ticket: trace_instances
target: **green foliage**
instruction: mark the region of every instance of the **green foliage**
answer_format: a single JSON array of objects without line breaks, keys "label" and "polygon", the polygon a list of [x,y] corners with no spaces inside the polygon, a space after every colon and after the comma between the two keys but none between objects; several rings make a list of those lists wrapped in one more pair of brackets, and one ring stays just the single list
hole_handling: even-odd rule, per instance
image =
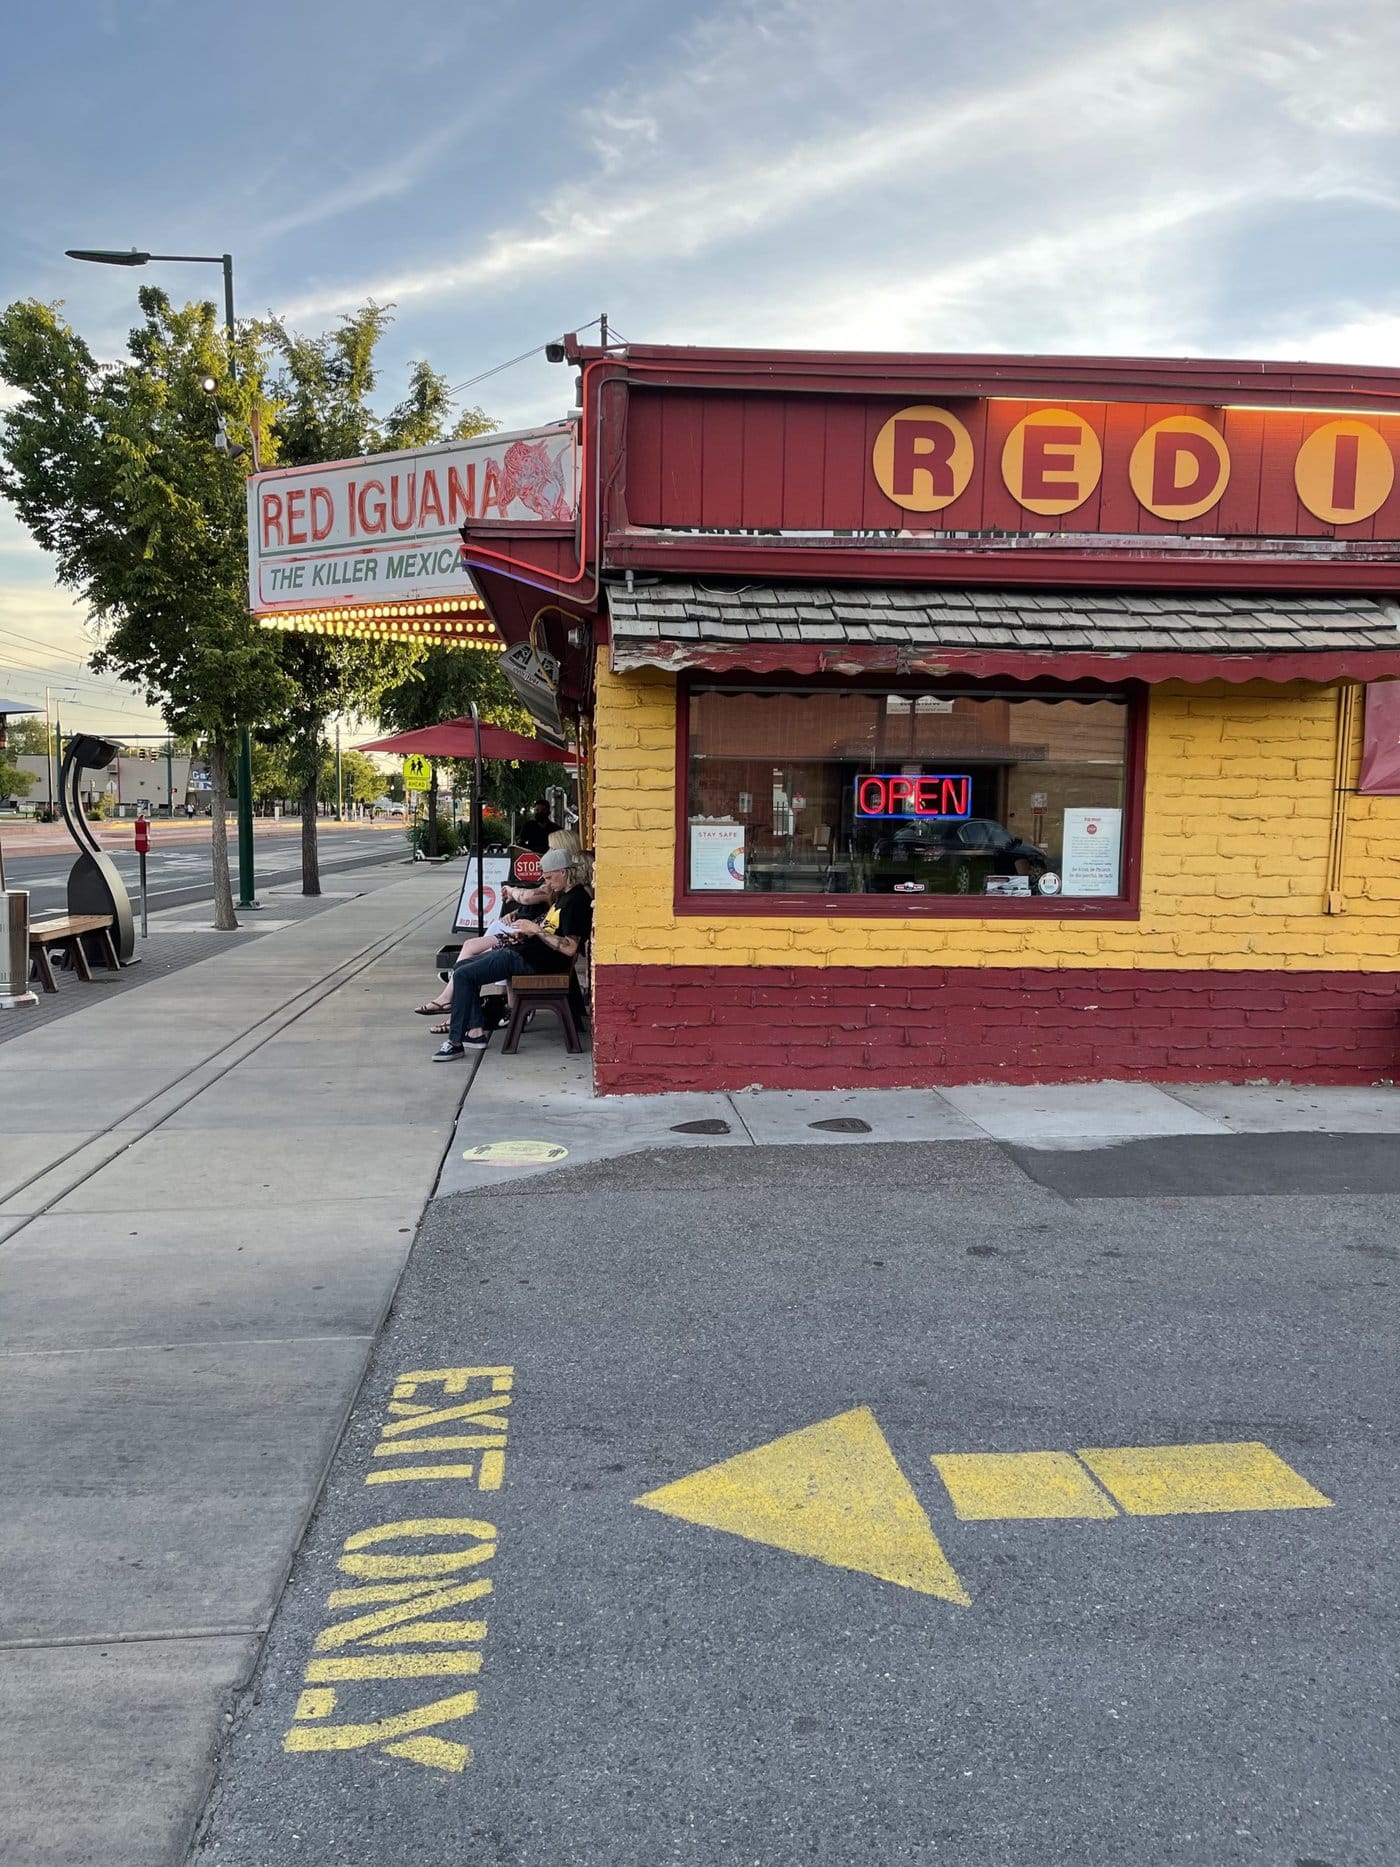
[{"label": "green foliage", "polygon": [[256,737],[252,743],[253,800],[256,806],[265,807],[275,803],[285,803],[295,795],[291,779],[285,747],[278,745],[268,745]]},{"label": "green foliage", "polygon": [[[0,799],[7,800],[13,797],[26,797],[36,782],[35,775],[13,763],[6,750],[0,749]],[[39,749],[42,755],[42,744]]]},{"label": "green foliage", "polygon": [[544,792],[547,786],[557,781],[558,767],[538,762],[488,761],[486,776],[486,796],[504,815],[508,821],[512,812],[519,819],[526,815],[530,807]]},{"label": "green foliage", "polygon": [[500,671],[498,655],[485,649],[431,649],[427,650],[402,680],[384,691],[379,704],[379,721],[386,734],[417,730],[465,715],[474,700],[484,721],[530,735],[534,726]]},{"label": "green foliage", "polygon": [[[412,364],[406,396],[383,419],[374,412],[375,354],[390,313],[370,303],[323,336],[301,337],[275,321],[245,326],[230,344],[210,303],[174,308],[162,290],[146,286],[137,296],[142,316],[119,363],[102,365],[54,306],[23,300],[0,312],[0,378],[20,393],[0,424],[0,484],[36,541],[55,558],[59,580],[86,601],[98,634],[92,665],[132,683],[182,737],[206,737],[216,784],[222,785],[237,732],[256,727],[264,744],[255,795],[315,797],[323,782],[325,722],[338,711],[374,716],[384,689],[410,685],[425,651],[406,646],[262,631],[248,617],[246,581],[246,475],[256,441],[262,467],[343,458],[487,431],[495,424],[477,408],[454,417],[448,384],[423,361]],[[223,869],[220,925],[234,924],[216,825],[216,884]],[[308,889],[315,889],[314,816],[303,846]],[[237,454],[216,446],[220,416]],[[280,748],[284,770],[273,773],[273,748]]]},{"label": "green foliage", "polygon": [[356,749],[345,749],[342,754],[342,779],[346,804],[371,804],[386,794],[387,778],[370,756]]},{"label": "green foliage", "polygon": [[[92,664],[131,682],[179,730],[227,738],[276,710],[285,695],[272,642],[247,616],[244,471],[237,459],[216,449],[216,400],[234,441],[247,440],[251,419],[265,410],[249,341],[237,345],[236,370],[210,304],[174,309],[162,291],[145,286],[138,296],[144,321],[131,332],[126,360],[103,367],[54,307],[28,300],[0,312],[0,377],[22,393],[0,430],[0,484],[36,541],[56,558],[59,580],[86,600],[99,628],[99,645]],[[219,382],[216,398],[200,388],[206,376]]]},{"label": "green foliage", "polygon": [[[451,817],[439,816],[437,823],[437,854],[442,855],[458,855],[467,844],[467,838],[457,835],[457,827]],[[417,818],[406,825],[410,849],[421,849],[427,856],[427,812],[420,812]]]},{"label": "green foliage", "polygon": [[55,746],[55,739],[52,727],[46,727],[44,719],[40,716],[15,716],[8,719],[7,748],[9,753],[43,757],[46,751],[52,756]]}]

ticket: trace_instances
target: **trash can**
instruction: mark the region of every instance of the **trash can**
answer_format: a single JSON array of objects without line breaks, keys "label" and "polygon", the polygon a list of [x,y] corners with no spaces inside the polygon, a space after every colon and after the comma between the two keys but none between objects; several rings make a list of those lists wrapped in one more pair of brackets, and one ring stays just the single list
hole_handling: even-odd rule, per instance
[{"label": "trash can", "polygon": [[28,940],[29,922],[29,896],[27,891],[0,891],[0,1009],[12,1009],[36,1004],[36,996],[28,988],[29,962]]}]

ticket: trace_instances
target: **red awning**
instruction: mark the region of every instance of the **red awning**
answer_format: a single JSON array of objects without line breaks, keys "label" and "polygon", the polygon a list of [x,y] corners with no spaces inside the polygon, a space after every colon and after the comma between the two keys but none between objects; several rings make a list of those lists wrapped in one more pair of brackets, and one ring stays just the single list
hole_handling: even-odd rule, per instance
[{"label": "red awning", "polygon": [[[403,733],[360,745],[359,750],[400,754],[418,753],[431,758],[473,759],[477,754],[476,731],[470,718],[460,717],[426,728]],[[497,726],[483,724],[480,730],[481,756],[486,759],[575,763],[575,753],[565,748],[557,748]]]}]

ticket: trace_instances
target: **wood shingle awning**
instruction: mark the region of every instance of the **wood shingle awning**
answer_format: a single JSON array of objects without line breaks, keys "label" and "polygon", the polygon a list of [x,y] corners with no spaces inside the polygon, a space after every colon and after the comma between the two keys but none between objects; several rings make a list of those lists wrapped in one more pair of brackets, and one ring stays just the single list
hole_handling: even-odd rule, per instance
[{"label": "wood shingle awning", "polygon": [[1387,598],[1269,594],[1230,595],[1133,591],[1003,591],[973,588],[796,584],[723,587],[676,579],[637,580],[608,589],[612,666],[618,671],[645,666],[779,673],[906,673],[910,675],[1165,681],[1333,680],[1400,677],[1400,602]]}]

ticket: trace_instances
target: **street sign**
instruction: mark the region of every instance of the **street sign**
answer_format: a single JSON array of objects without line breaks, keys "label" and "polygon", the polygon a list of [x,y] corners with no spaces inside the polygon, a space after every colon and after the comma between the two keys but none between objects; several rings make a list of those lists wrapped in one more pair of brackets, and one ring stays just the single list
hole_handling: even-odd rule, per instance
[{"label": "street sign", "polygon": [[422,754],[410,754],[404,758],[403,773],[404,792],[426,792],[430,788],[432,776],[432,768],[430,760]]}]

